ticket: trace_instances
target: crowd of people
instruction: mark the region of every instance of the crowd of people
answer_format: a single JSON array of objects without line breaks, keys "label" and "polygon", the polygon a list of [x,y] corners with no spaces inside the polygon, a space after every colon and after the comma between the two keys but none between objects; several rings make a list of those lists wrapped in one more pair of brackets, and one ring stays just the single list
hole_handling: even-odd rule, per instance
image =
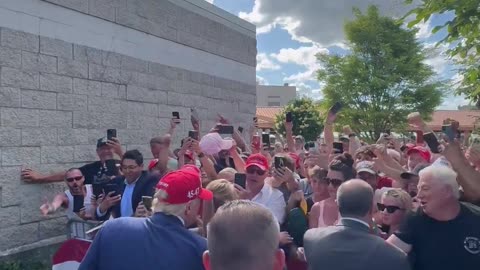
[{"label": "crowd of people", "polygon": [[480,140],[474,135],[457,132],[460,122],[450,121],[445,123],[445,130],[455,133],[437,134],[429,129],[418,113],[409,114],[408,123],[416,131],[416,137],[405,141],[389,131],[382,134],[375,144],[367,144],[346,125],[339,136],[334,136],[336,112],[329,110],[322,132],[316,141],[306,142],[302,136],[293,134],[293,119],[285,123],[286,135],[262,136],[254,122],[247,132],[219,114],[218,124],[207,134],[200,134],[201,120],[192,115],[192,129],[176,150],[172,144],[178,119],[172,119],[171,128],[166,134],[149,140],[154,159],[146,165],[139,150],[123,151],[120,140],[111,134],[98,140],[96,147],[99,161],[46,176],[28,168],[22,171],[22,177],[27,183],[65,182],[68,190],[40,206],[40,210],[45,217],[64,207],[67,216],[73,224],[92,224],[83,230],[71,230],[71,236],[94,240],[78,269],[84,270],[159,269],[185,270],[286,269],[413,269],[417,270],[474,269],[480,265],[480,207]]}]

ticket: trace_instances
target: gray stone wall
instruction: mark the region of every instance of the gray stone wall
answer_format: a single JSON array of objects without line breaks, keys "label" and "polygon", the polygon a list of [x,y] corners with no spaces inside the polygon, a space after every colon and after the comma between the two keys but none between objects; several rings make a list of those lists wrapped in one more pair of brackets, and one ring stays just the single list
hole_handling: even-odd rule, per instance
[{"label": "gray stone wall", "polygon": [[41,0],[56,4],[116,23],[131,28],[162,38],[170,40],[181,44],[208,52],[252,66],[256,66],[256,39],[245,35],[241,35],[236,31],[220,23],[174,4],[175,1],[163,0]]},{"label": "gray stone wall", "polygon": [[[107,128],[116,128],[124,149],[139,149],[147,159],[151,158],[148,142],[151,137],[168,131],[171,111],[179,111],[183,120],[177,129],[176,144],[190,129],[190,107],[196,107],[201,116],[203,133],[215,124],[216,113],[221,112],[234,121],[236,125],[248,126],[255,112],[255,83],[253,73],[251,85],[236,81],[146,61],[124,55],[1,27],[0,32],[0,254],[15,252],[15,248],[50,239],[63,234],[66,221],[62,211],[46,219],[40,215],[39,207],[45,198],[52,199],[53,195],[66,189],[64,183],[34,185],[21,182],[20,169],[27,167],[47,173],[63,170],[97,160],[95,145],[97,139],[106,135]],[[161,4],[166,7],[161,20],[156,17],[158,9],[150,10],[146,16],[148,20],[157,18],[159,25],[168,26],[175,34],[171,35],[156,29],[156,24],[147,29],[138,29],[234,60],[255,66],[255,40],[232,30],[196,16],[166,1],[49,0],[55,3],[134,28],[140,28],[134,24],[130,25],[119,15],[132,16],[143,6],[140,2],[148,3],[156,7]],[[198,39],[182,39],[182,35],[201,31],[205,39],[218,40],[203,48],[199,47]],[[212,31],[209,26],[193,30],[194,18],[221,30]],[[236,36],[250,45],[242,47],[230,42]]]}]

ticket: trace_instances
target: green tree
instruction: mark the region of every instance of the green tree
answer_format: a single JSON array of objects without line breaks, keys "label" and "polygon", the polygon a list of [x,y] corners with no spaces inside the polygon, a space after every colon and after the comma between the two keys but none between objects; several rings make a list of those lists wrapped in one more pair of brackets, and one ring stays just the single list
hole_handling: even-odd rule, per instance
[{"label": "green tree", "polygon": [[423,49],[415,39],[415,30],[402,29],[401,24],[391,18],[381,16],[376,6],[370,6],[365,14],[354,8],[355,20],[346,23],[344,28],[351,53],[345,56],[324,54],[316,55],[323,67],[318,72],[318,80],[326,84],[323,90],[326,108],[330,106],[337,101],[341,102],[344,107],[338,118],[337,122],[350,125],[354,132],[369,140],[375,140],[387,129],[402,129],[406,123],[406,117],[410,112],[419,111],[426,119],[441,102],[443,91],[439,82],[433,82],[434,73],[431,68],[423,62],[425,58]]},{"label": "green tree", "polygon": [[[480,106],[480,0],[421,0],[420,4],[410,11],[407,15],[415,14],[416,18],[407,25],[412,28],[421,22],[427,22],[433,14],[454,13],[454,18],[443,25],[437,26],[432,29],[432,33],[436,33],[442,29],[446,29],[447,34],[445,38],[439,41],[438,44],[447,44],[450,48],[447,52],[460,66],[460,73],[464,76],[460,84],[456,86],[456,94],[464,94]],[[406,4],[411,4],[414,0],[405,0]]]},{"label": "green tree", "polygon": [[306,141],[315,141],[318,135],[320,135],[323,131],[323,121],[320,110],[320,106],[311,99],[306,97],[304,97],[294,100],[284,107],[283,112],[276,116],[275,122],[276,130],[280,133],[285,135],[285,124],[286,112],[292,112],[293,122],[293,134],[298,135],[302,135]]}]

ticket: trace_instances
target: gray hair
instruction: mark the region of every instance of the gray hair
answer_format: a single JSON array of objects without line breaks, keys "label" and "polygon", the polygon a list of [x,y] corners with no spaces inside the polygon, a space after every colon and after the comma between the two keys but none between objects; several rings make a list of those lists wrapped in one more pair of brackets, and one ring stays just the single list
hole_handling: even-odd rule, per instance
[{"label": "gray hair", "polygon": [[370,185],[366,182],[362,180],[358,179],[353,179],[343,183],[337,190],[337,201],[340,213],[342,217],[364,217],[371,211],[373,206],[374,192]]},{"label": "gray hair", "polygon": [[158,212],[162,212],[168,215],[183,216],[186,210],[187,204],[170,204],[163,201],[168,198],[168,194],[163,190],[159,190],[154,194],[154,199],[152,204],[152,208],[154,213]]},{"label": "gray hair", "polygon": [[208,245],[210,258],[211,268],[216,269],[242,270],[247,269],[272,269],[274,262],[275,254],[278,249],[279,241],[279,225],[271,212],[262,206],[250,201],[242,200],[227,202],[227,203],[220,207],[208,226]]},{"label": "gray hair", "polygon": [[444,185],[450,188],[454,197],[459,200],[460,196],[459,185],[457,181],[457,173],[448,166],[444,166],[438,165],[440,166],[431,166],[427,167],[419,172],[420,179],[426,177],[427,175],[431,177],[431,179]]}]

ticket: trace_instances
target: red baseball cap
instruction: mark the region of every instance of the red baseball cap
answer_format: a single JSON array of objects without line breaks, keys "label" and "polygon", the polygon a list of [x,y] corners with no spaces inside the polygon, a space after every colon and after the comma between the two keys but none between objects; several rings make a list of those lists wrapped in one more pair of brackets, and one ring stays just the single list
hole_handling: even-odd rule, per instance
[{"label": "red baseball cap", "polygon": [[248,168],[252,166],[256,166],[260,168],[262,170],[267,171],[269,168],[269,164],[267,158],[261,154],[252,154],[254,155],[250,155],[246,161],[246,168]]},{"label": "red baseball cap", "polygon": [[200,174],[200,170],[196,166],[190,165],[186,165],[179,170],[170,173],[164,176],[159,182],[156,187],[157,189],[165,191],[168,195],[167,199],[162,201],[172,204],[183,204],[198,198],[204,200],[213,200],[213,193],[210,191],[202,188]]},{"label": "red baseball cap", "polygon": [[295,166],[296,169],[300,167],[301,163],[300,165],[300,159],[299,155],[295,154],[297,153],[289,152],[288,155],[291,156],[289,157],[293,159]]},{"label": "red baseball cap", "polygon": [[420,154],[420,155],[425,161],[430,162],[431,160],[431,154],[429,150],[423,147],[419,146],[414,146],[416,147],[411,148],[407,151],[407,155],[412,155],[410,154],[416,153]]},{"label": "red baseball cap", "polygon": [[151,160],[148,166],[148,170],[152,170],[157,165],[159,161],[158,159],[155,159]]}]

